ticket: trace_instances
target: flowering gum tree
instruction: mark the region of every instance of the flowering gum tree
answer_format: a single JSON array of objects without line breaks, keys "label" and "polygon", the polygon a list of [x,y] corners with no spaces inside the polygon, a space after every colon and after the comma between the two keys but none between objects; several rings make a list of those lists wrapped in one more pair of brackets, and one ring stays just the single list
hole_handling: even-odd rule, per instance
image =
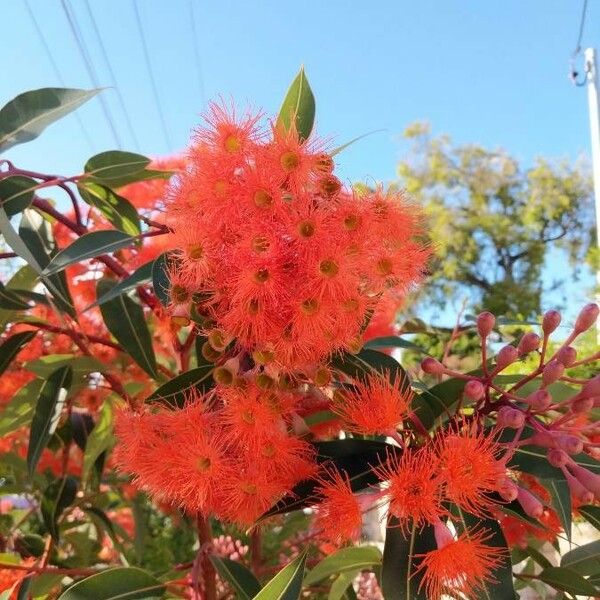
[{"label": "flowering gum tree", "polygon": [[[0,226],[13,276],[0,287],[0,320],[4,329],[0,353],[0,446],[2,453],[0,577],[7,598],[248,598],[269,599],[358,597],[399,599],[488,598],[513,600],[518,588],[533,582],[573,595],[597,593],[597,542],[569,551],[556,566],[538,552],[537,539],[570,538],[573,516],[599,524],[600,468],[595,412],[600,398],[600,376],[580,377],[576,369],[597,364],[599,353],[578,358],[574,343],[598,318],[597,304],[585,306],[568,337],[552,350],[548,337],[560,326],[560,315],[552,310],[543,317],[540,333],[529,331],[491,355],[490,337],[498,328],[494,315],[482,313],[473,324],[481,341],[480,367],[464,375],[429,355],[410,376],[389,351],[415,345],[395,334],[393,319],[406,294],[422,281],[429,257],[419,207],[402,193],[381,188],[363,191],[345,187],[335,173],[338,152],[312,134],[316,103],[302,69],[273,121],[224,103],[211,105],[184,156],[160,162],[117,150],[90,157],[81,175],[62,177],[22,169],[3,159],[0,174]],[[21,95],[0,110],[0,149],[35,138],[44,126],[95,92],[46,88]],[[383,515],[387,535],[382,549],[364,536],[364,517],[375,511]],[[66,196],[67,205],[43,197],[49,187]],[[513,373],[536,356],[532,371]]]}]

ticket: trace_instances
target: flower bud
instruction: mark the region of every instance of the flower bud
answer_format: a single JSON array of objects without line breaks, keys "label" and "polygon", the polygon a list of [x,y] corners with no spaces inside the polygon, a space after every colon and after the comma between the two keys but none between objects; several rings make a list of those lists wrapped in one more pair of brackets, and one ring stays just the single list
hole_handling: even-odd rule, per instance
[{"label": "flower bud", "polygon": [[475,380],[471,380],[466,383],[464,390],[464,394],[466,397],[476,401],[480,399],[484,395],[485,389],[483,385],[480,381]]},{"label": "flower bud", "polygon": [[499,427],[517,429],[523,426],[525,421],[525,416],[523,412],[517,409],[512,408],[508,406],[504,406],[498,410],[497,419],[497,423]]},{"label": "flower bud", "polygon": [[521,339],[519,343],[517,348],[519,355],[524,355],[537,350],[540,345],[541,341],[540,336],[533,332],[527,332]]},{"label": "flower bud", "polygon": [[518,358],[518,352],[516,348],[510,345],[507,345],[500,349],[496,357],[496,371],[500,371],[517,360]]},{"label": "flower bud", "polygon": [[577,478],[572,475],[566,470],[564,471],[571,494],[582,504],[591,504],[594,500],[594,494],[582,485]]},{"label": "flower bud", "polygon": [[578,414],[586,413],[592,410],[594,406],[595,400],[592,396],[589,398],[581,398],[577,399],[572,402],[570,407],[572,412]]},{"label": "flower bud", "polygon": [[560,348],[556,355],[556,360],[568,368],[576,361],[577,356],[577,352],[574,347],[568,346]]},{"label": "flower bud", "polygon": [[434,534],[436,542],[437,548],[440,549],[446,546],[454,541],[454,537],[452,533],[446,525],[440,520],[436,520],[434,524]]},{"label": "flower bud", "polygon": [[511,502],[517,499],[518,495],[518,487],[510,478],[506,478],[499,483],[496,490],[503,499],[507,502]]},{"label": "flower bud", "polygon": [[589,303],[580,312],[576,320],[574,328],[574,332],[578,334],[588,330],[597,320],[600,309],[596,303]]},{"label": "flower bud", "polygon": [[421,361],[421,369],[426,373],[434,375],[442,375],[445,369],[441,362],[436,359],[432,357],[427,357]]},{"label": "flower bud", "polygon": [[564,451],[556,448],[553,448],[548,450],[547,457],[548,461],[553,467],[559,468],[565,465],[569,460],[568,454]]},{"label": "flower bud", "polygon": [[544,508],[541,502],[531,493],[523,488],[519,488],[518,493],[517,500],[527,515],[533,518],[538,519],[543,515]]},{"label": "flower bud", "polygon": [[583,450],[583,443],[580,439],[573,435],[566,434],[562,434],[557,437],[557,442],[558,446],[568,454],[580,454]]},{"label": "flower bud", "polygon": [[547,386],[555,382],[563,376],[565,368],[564,365],[557,360],[553,359],[547,363],[543,370],[542,375],[542,385]]},{"label": "flower bud", "polygon": [[561,320],[561,316],[559,312],[555,310],[549,310],[543,315],[542,329],[545,335],[547,336],[553,333],[560,324]]},{"label": "flower bud", "polygon": [[548,448],[555,448],[556,444],[555,436],[546,431],[537,431],[534,435],[530,437],[527,441],[532,444]]},{"label": "flower bud", "polygon": [[552,402],[552,398],[549,392],[545,389],[540,389],[528,395],[528,397],[524,399],[530,406],[532,410],[541,411],[546,410],[550,406]]},{"label": "flower bud", "polygon": [[478,333],[483,340],[491,333],[495,324],[495,317],[491,312],[485,311],[479,314],[476,321]]},{"label": "flower bud", "polygon": [[600,396],[600,375],[596,375],[585,384],[582,389],[578,396],[582,398],[595,397]]},{"label": "flower bud", "polygon": [[593,493],[596,497],[600,498],[600,476],[597,475],[575,463],[571,463],[568,467],[580,483],[588,490]]}]

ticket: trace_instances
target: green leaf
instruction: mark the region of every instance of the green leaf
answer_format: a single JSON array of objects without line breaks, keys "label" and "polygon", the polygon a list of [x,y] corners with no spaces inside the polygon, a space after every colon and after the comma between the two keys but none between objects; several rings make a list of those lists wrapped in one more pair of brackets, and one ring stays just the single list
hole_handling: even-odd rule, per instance
[{"label": "green leaf", "polygon": [[62,594],[58,600],[151,600],[162,598],[166,590],[166,586],[145,570],[132,567],[121,567],[106,570],[75,583]]},{"label": "green leaf", "polygon": [[45,269],[43,274],[48,275],[55,274],[69,266],[76,263],[103,255],[111,253],[122,248],[129,246],[135,241],[133,237],[120,231],[109,230],[91,232],[84,235],[75,240],[71,245],[57,253],[52,259]]},{"label": "green leaf", "polygon": [[49,263],[51,259],[57,252],[50,224],[34,211],[26,210],[23,214],[19,228],[19,243],[25,246],[26,254],[21,254],[17,249],[12,247],[42,277],[42,281],[52,294],[58,308],[76,319],[76,313],[64,272],[48,277],[41,272]]},{"label": "green leaf", "polygon": [[58,520],[66,508],[70,506],[75,499],[77,491],[77,480],[72,477],[65,477],[54,481],[46,488],[42,497],[41,506],[42,517],[45,525],[54,540],[57,541],[59,537]]},{"label": "green leaf", "polygon": [[0,109],[0,153],[18,144],[28,142],[38,137],[47,126],[74,110],[101,91],[100,89],[89,90],[58,88],[43,88],[23,93],[17,96]]},{"label": "green leaf", "polygon": [[0,375],[6,370],[22,348],[26,344],[34,338],[37,331],[24,331],[13,335],[4,341],[0,346]]},{"label": "green leaf", "polygon": [[130,201],[114,192],[113,190],[105,186],[91,182],[83,182],[78,186],[79,192],[84,201],[98,209],[115,228],[133,236],[141,234],[141,228],[140,219],[137,211]]},{"label": "green leaf", "polygon": [[578,508],[578,512],[593,526],[600,531],[600,506],[585,505]]},{"label": "green leaf", "polygon": [[350,146],[358,141],[376,133],[385,131],[385,129],[377,129],[379,130],[374,130],[366,133],[354,138],[348,142],[345,143],[335,148],[330,154],[333,157],[340,153]]},{"label": "green leaf", "polygon": [[[105,324],[110,332],[143,370],[155,379],[157,375],[156,368],[156,360],[152,344],[152,339],[146,321],[142,307],[128,296],[121,295],[116,298],[103,303],[100,308]],[[100,279],[97,285],[97,298],[107,294],[114,286],[116,282],[106,279]]]},{"label": "green leaf", "polygon": [[395,382],[397,378],[402,378],[408,385],[409,379],[405,371],[397,361],[392,357],[384,353],[370,349],[363,349],[357,354],[352,354],[347,352],[343,352],[333,358],[332,362],[332,366],[340,371],[353,378],[363,378],[367,375],[374,373],[379,373],[384,374],[389,377],[390,381]]},{"label": "green leaf", "polygon": [[84,312],[95,306],[102,304],[134,289],[140,285],[151,281],[152,275],[152,268],[155,261],[149,261],[137,269],[129,276],[114,285],[110,291],[100,297],[93,303],[84,309]]},{"label": "green leaf", "polygon": [[260,583],[249,569],[240,563],[212,554],[210,560],[221,578],[229,584],[235,592],[238,599],[243,600],[250,600],[261,591]]},{"label": "green leaf", "polygon": [[332,583],[328,596],[328,600],[341,600],[345,598],[356,598],[356,594],[352,586],[354,580],[360,573],[359,569],[354,571],[346,571],[340,574]]},{"label": "green leaf", "polygon": [[384,336],[371,339],[365,343],[364,348],[376,349],[385,348],[400,348],[426,354],[425,350],[419,346],[398,336]]},{"label": "green leaf", "polygon": [[38,184],[34,179],[19,175],[3,178],[0,182],[0,203],[9,217],[14,216],[29,206],[33,200],[35,189]]},{"label": "green leaf", "polygon": [[293,122],[301,140],[308,139],[312,131],[315,118],[315,99],[305,74],[303,66],[287,91],[277,119],[277,127],[281,127],[286,131],[290,131]]},{"label": "green leaf", "polygon": [[30,308],[29,304],[23,300],[21,298],[18,294],[8,289],[0,282],[0,309],[13,311],[26,310]]},{"label": "green leaf", "polygon": [[367,569],[372,567],[381,563],[382,557],[380,550],[373,546],[360,546],[354,547],[344,548],[328,556],[316,565],[306,576],[304,580],[304,586],[312,585],[335,574],[341,573],[347,571],[353,571]]},{"label": "green leaf", "polygon": [[38,398],[40,390],[44,382],[42,379],[34,379],[23,386],[19,389],[7,405],[5,405],[0,415],[0,438],[28,424],[31,420],[34,411],[35,401]]},{"label": "green leaf", "polygon": [[551,479],[540,481],[544,486],[550,492],[552,505],[559,517],[567,538],[571,540],[572,530],[572,509],[571,496],[568,484],[566,480]]},{"label": "green leaf", "polygon": [[32,419],[27,456],[27,463],[30,478],[32,477],[42,452],[56,429],[72,378],[72,372],[70,366],[63,366],[52,373],[42,385],[39,392],[36,408]]},{"label": "green leaf", "polygon": [[594,575],[600,573],[600,540],[598,540],[578,547],[564,554],[561,559],[561,567],[565,567],[575,571],[582,575]]},{"label": "green leaf", "polygon": [[414,525],[409,531],[404,532],[399,526],[398,520],[394,517],[390,521],[387,528],[383,556],[381,583],[384,596],[387,600],[426,600],[424,590],[419,590],[422,580],[421,573],[417,573],[418,563],[417,555],[436,549],[436,545],[433,526],[428,525],[421,529],[417,529]]},{"label": "green leaf", "polygon": [[168,252],[165,252],[158,257],[154,262],[152,269],[152,277],[154,292],[163,306],[168,306],[171,300],[170,295],[170,281],[168,275],[168,269],[170,260],[170,256]]},{"label": "green leaf", "polygon": [[287,565],[272,578],[254,598],[254,600],[298,600],[301,591],[306,559],[306,552],[303,552],[295,559]]},{"label": "green leaf", "polygon": [[466,381],[465,379],[452,378],[434,386],[420,394],[415,396],[412,403],[413,411],[415,415],[428,430],[432,429],[439,417],[445,414],[450,414],[451,408],[458,400],[463,391]]},{"label": "green leaf", "polygon": [[193,390],[201,394],[206,392],[214,386],[214,380],[212,374],[214,365],[204,365],[185,372],[175,377],[162,385],[147,398],[145,402],[159,402],[168,406],[182,408]]},{"label": "green leaf", "polygon": [[554,588],[560,590],[576,595],[591,596],[595,596],[598,591],[591,583],[586,580],[574,570],[560,567],[550,567],[543,570],[539,575],[540,580]]},{"label": "green leaf", "polygon": [[86,375],[93,373],[100,373],[105,369],[105,365],[98,360],[90,356],[79,356],[71,354],[49,354],[25,363],[24,367],[40,377],[46,378],[59,367],[70,366],[72,370],[74,378],[81,379]]},{"label": "green leaf", "polygon": [[86,483],[91,470],[99,456],[113,445],[113,413],[111,400],[109,396],[103,403],[97,421],[87,439],[85,450],[81,477],[84,484]]},{"label": "green leaf", "polygon": [[[18,289],[21,293],[32,289],[35,285],[38,279],[37,272],[28,265],[24,265],[14,274],[5,286],[5,289],[10,292],[14,292]],[[12,320],[14,316],[14,311],[0,308],[0,330],[5,328],[6,324]],[[0,217],[7,215],[2,215],[2,211],[0,209]]]},{"label": "green leaf", "polygon": [[134,153],[115,150],[103,152],[92,157],[87,161],[84,167],[85,173],[92,178],[110,187],[116,188],[124,185],[123,181],[136,181],[136,175],[143,173],[152,160],[142,155]]},{"label": "green leaf", "polygon": [[[508,464],[509,467],[525,472],[533,474],[543,479],[564,480],[565,478],[564,473],[559,469],[553,466],[548,463],[545,449],[538,446],[530,445],[526,445],[518,447]],[[597,474],[600,474],[600,463],[587,455],[583,453],[571,457],[576,463],[588,469]]]}]

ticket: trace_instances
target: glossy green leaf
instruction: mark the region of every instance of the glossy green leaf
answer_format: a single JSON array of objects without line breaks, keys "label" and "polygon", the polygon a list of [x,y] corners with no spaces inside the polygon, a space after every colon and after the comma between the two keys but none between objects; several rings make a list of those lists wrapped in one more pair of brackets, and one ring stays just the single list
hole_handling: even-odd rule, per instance
[{"label": "glossy green leaf", "polygon": [[578,547],[564,554],[561,559],[561,567],[566,567],[582,575],[594,575],[600,573],[600,540],[599,540]]},{"label": "glossy green leaf", "polygon": [[145,156],[134,153],[114,150],[100,153],[90,158],[84,166],[84,170],[90,179],[114,189],[131,182],[138,180],[138,177],[144,178],[146,167],[151,163],[150,159]]},{"label": "glossy green leaf", "polygon": [[[545,449],[538,446],[528,445],[518,447],[508,464],[509,467],[529,473],[533,474],[543,479],[565,480],[565,477],[561,469],[551,466],[547,459],[547,453]],[[600,463],[587,455],[582,453],[578,455],[572,456],[576,463],[588,469],[597,474],[600,474]]]},{"label": "glossy green leaf", "polygon": [[400,528],[397,519],[392,518],[386,530],[386,535],[383,556],[381,583],[384,596],[387,600],[426,600],[424,590],[420,589],[422,579],[421,573],[417,572],[418,562],[416,555],[425,553],[436,548],[433,526],[428,525],[420,529],[413,527],[405,532]]},{"label": "glossy green leaf", "polygon": [[12,335],[0,344],[0,375],[6,370],[22,348],[35,337],[37,331],[25,331]]},{"label": "glossy green leaf", "polygon": [[0,153],[18,144],[28,142],[39,136],[46,127],[77,108],[101,91],[100,89],[90,90],[59,88],[43,88],[35,90],[28,91],[17,96],[0,109]]},{"label": "glossy green leaf", "polygon": [[457,402],[464,389],[466,379],[451,378],[433,387],[414,397],[412,404],[414,414],[421,422],[425,428],[429,430],[433,428],[440,416],[452,414],[452,408]]},{"label": "glossy green leaf", "polygon": [[575,571],[571,569],[560,567],[550,567],[543,570],[539,575],[539,579],[557,590],[561,590],[575,595],[590,596],[597,596],[598,590],[591,583],[587,581],[579,574]]},{"label": "glossy green leaf", "polygon": [[25,210],[21,219],[18,236],[20,244],[24,245],[26,250],[25,254],[21,254],[17,249],[13,248],[41,277],[44,284],[51,293],[58,308],[76,319],[76,313],[64,272],[47,277],[42,271],[48,264],[57,251],[55,242],[50,224],[37,213],[31,210]]},{"label": "glossy green leaf", "polygon": [[328,596],[328,600],[347,600],[350,598],[356,598],[356,594],[352,586],[354,580],[360,573],[360,571],[346,571],[339,574],[332,583],[330,589]]},{"label": "glossy green leaf", "polygon": [[127,199],[119,195],[110,188],[97,183],[85,181],[78,186],[79,192],[84,201],[98,209],[115,228],[133,236],[141,234],[141,229],[140,219],[136,209]]},{"label": "glossy green leaf", "polygon": [[250,570],[242,564],[238,562],[212,554],[211,553],[210,559],[221,579],[225,581],[229,584],[239,600],[250,600],[261,591],[261,586],[259,582]]},{"label": "glossy green leaf", "polygon": [[113,411],[111,399],[109,396],[104,402],[102,406],[97,420],[87,439],[85,450],[81,477],[84,484],[86,483],[90,474],[91,470],[99,456],[111,447],[114,441],[113,432]]},{"label": "glossy green leaf", "polygon": [[46,378],[59,367],[67,366],[71,367],[74,378],[80,378],[91,373],[100,373],[105,369],[105,365],[98,360],[90,356],[79,356],[71,354],[49,354],[25,363],[24,367],[40,377]]},{"label": "glossy green leaf", "polygon": [[45,490],[42,497],[41,508],[42,518],[47,529],[54,539],[58,541],[59,535],[58,520],[64,511],[72,504],[75,499],[77,491],[77,480],[72,477],[65,477],[63,478],[54,480]]},{"label": "glossy green leaf", "polygon": [[586,505],[578,508],[578,512],[593,526],[600,531],[600,506]]},{"label": "glossy green leaf", "polygon": [[254,598],[256,600],[297,600],[300,596],[304,574],[306,557],[306,553],[303,552],[275,575]]},{"label": "glossy green leaf", "polygon": [[145,283],[151,281],[152,275],[152,268],[155,261],[149,261],[137,269],[128,277],[120,281],[115,285],[105,294],[100,297],[83,311],[84,312],[95,306],[102,304],[108,301],[128,292]]},{"label": "glossy green leaf", "polygon": [[[103,303],[100,308],[105,324],[110,332],[143,370],[153,377],[157,377],[156,366],[156,360],[152,344],[152,340],[142,307],[128,296],[122,295]],[[102,278],[97,285],[97,298],[107,294],[115,285],[114,281]]]},{"label": "glossy green leaf", "polygon": [[163,306],[168,306],[171,300],[170,295],[170,283],[168,275],[169,257],[169,253],[163,253],[155,260],[152,270],[152,277],[154,292]]},{"label": "glossy green leaf", "polygon": [[373,546],[360,546],[354,547],[344,548],[328,556],[309,571],[304,580],[304,586],[312,585],[335,574],[341,573],[347,571],[361,570],[370,568],[381,563],[382,557],[380,550]]},{"label": "glossy green leaf", "polygon": [[335,148],[330,154],[333,157],[340,153],[350,146],[359,141],[371,135],[385,131],[384,129],[377,129],[379,130],[374,130],[361,135],[356,137],[349,141]]},{"label": "glossy green leaf", "polygon": [[552,506],[558,515],[566,535],[569,540],[571,540],[572,528],[572,509],[571,496],[568,484],[566,480],[558,479],[541,480],[541,482],[550,493]]},{"label": "glossy green leaf", "polygon": [[0,438],[30,423],[34,412],[35,404],[44,381],[41,379],[34,379],[23,386],[19,389],[7,405],[5,405],[0,413]]},{"label": "glossy green leaf", "polygon": [[193,392],[202,394],[206,392],[214,386],[214,380],[212,374],[215,365],[203,365],[178,375],[161,386],[150,395],[146,400],[148,402],[158,402],[168,406],[182,408]]},{"label": "glossy green leaf", "polygon": [[384,336],[371,339],[365,343],[364,348],[376,349],[385,348],[398,348],[410,350],[420,353],[426,353],[424,349],[410,341],[397,336]]},{"label": "glossy green leaf", "polygon": [[0,182],[0,203],[9,217],[14,216],[29,206],[33,200],[36,186],[38,185],[34,179],[19,175],[3,178]]},{"label": "glossy green leaf", "polygon": [[288,132],[294,123],[301,140],[309,138],[313,128],[315,117],[315,99],[305,74],[304,67],[301,67],[300,71],[290,86],[280,109],[277,121],[277,126],[282,128]]},{"label": "glossy green leaf", "polygon": [[78,238],[69,246],[63,249],[55,255],[44,270],[44,275],[51,275],[63,270],[70,265],[103,255],[111,253],[131,245],[134,241],[133,237],[120,231],[110,230],[103,230],[88,233]]},{"label": "glossy green leaf", "polygon": [[368,375],[374,373],[382,373],[389,377],[390,381],[395,382],[397,378],[401,378],[408,384],[409,381],[408,376],[400,364],[392,357],[384,353],[371,349],[364,348],[358,354],[354,354],[343,352],[333,358],[331,365],[338,370],[353,378],[363,378]]},{"label": "glossy green leaf", "polygon": [[30,429],[30,436],[27,455],[27,464],[30,477],[32,477],[42,452],[56,429],[72,378],[72,372],[70,366],[63,366],[51,374],[43,383],[40,389]]},{"label": "glossy green leaf", "polygon": [[[38,275],[29,265],[25,265],[19,269],[4,286],[7,291],[16,293],[16,290],[20,290],[21,293],[30,291],[35,285],[38,280]],[[7,324],[14,318],[14,311],[0,308],[0,331],[4,329]]]},{"label": "glossy green leaf", "polygon": [[132,567],[119,567],[100,572],[77,582],[70,587],[57,600],[157,600],[163,597],[166,590],[165,585],[145,570]]},{"label": "glossy green leaf", "polygon": [[31,306],[26,302],[15,292],[6,288],[0,281],[0,309],[12,311],[27,310]]}]

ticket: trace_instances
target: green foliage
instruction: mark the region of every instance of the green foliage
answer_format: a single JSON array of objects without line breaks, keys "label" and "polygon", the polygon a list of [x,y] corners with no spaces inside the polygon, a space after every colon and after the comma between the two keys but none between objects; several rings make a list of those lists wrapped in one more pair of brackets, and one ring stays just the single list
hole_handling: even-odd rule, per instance
[{"label": "green foliage", "polygon": [[290,87],[280,109],[277,121],[277,126],[282,127],[286,130],[290,129],[293,123],[302,140],[307,139],[310,135],[313,128],[315,116],[315,101],[314,96],[302,67]]},{"label": "green foliage", "polygon": [[[478,296],[478,306],[497,314],[528,317],[540,313],[541,279],[542,266],[551,248],[560,248],[567,252],[576,271],[593,241],[592,194],[590,177],[582,169],[564,162],[556,164],[540,158],[532,168],[524,169],[515,158],[501,150],[489,150],[477,145],[454,145],[448,136],[430,137],[427,125],[414,124],[405,131],[405,137],[413,143],[412,155],[398,166],[399,184],[424,206],[435,256],[423,301],[433,301],[443,306],[467,292]],[[564,279],[555,282],[556,288],[563,283]]]}]

